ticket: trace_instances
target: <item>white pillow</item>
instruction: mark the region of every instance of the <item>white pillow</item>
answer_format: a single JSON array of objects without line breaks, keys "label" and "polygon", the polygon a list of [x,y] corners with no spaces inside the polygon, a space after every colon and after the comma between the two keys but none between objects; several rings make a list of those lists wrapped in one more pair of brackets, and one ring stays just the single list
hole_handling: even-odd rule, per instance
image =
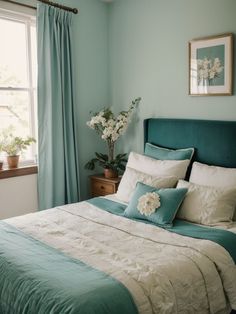
[{"label": "white pillow", "polygon": [[182,204],[177,214],[177,218],[188,220],[188,221],[200,224],[208,225],[212,226],[227,222],[232,222],[234,211],[236,204],[236,189],[229,188],[211,187],[204,186],[188,182],[183,180],[179,180],[176,188],[188,188],[188,191]]},{"label": "white pillow", "polygon": [[236,168],[228,168],[216,166],[211,166],[197,162],[194,162],[192,167],[190,176],[189,180],[190,182],[202,185],[218,187],[225,187],[234,186],[236,189]]},{"label": "white pillow", "polygon": [[179,179],[183,179],[185,176],[190,160],[159,160],[155,159],[133,152],[132,151],[129,155],[127,166],[129,167],[145,173],[154,176],[174,176],[178,178]]},{"label": "white pillow", "polygon": [[178,179],[175,177],[171,176],[155,177],[136,170],[128,167],[126,167],[126,169],[123,175],[120,183],[118,188],[116,196],[121,200],[128,203],[129,202],[136,187],[137,182],[141,182],[154,187],[157,188],[173,188],[177,183]]},{"label": "white pillow", "polygon": [[[227,187],[236,188],[236,168],[228,168],[216,166],[211,166],[197,162],[194,162],[192,167],[190,176],[189,181],[197,184],[215,187]],[[236,209],[235,211],[233,220],[236,220]]]}]

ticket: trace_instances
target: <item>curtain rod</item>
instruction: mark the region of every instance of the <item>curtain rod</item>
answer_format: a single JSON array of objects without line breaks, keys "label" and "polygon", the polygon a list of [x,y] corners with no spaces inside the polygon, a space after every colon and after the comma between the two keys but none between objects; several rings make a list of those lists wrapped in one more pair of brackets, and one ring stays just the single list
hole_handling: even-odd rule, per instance
[{"label": "curtain rod", "polygon": [[73,8],[62,5],[48,0],[38,0],[38,1],[46,4],[52,6],[68,11],[72,12],[72,13],[76,14],[78,13],[78,9],[77,8]]},{"label": "curtain rod", "polygon": [[[37,0],[48,5],[56,7],[73,13],[76,14],[78,13],[78,9],[77,8],[73,8],[62,5],[48,0]],[[29,5],[21,3],[11,0],[0,0],[2,1],[18,5],[30,8],[31,9],[37,10],[36,9],[36,7]]]}]

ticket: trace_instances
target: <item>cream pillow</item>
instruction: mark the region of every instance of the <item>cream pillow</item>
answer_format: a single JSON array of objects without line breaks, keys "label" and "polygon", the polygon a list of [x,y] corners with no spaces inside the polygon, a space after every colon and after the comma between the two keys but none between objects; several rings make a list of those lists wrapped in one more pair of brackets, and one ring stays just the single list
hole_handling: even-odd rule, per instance
[{"label": "cream pillow", "polygon": [[179,179],[183,179],[185,176],[190,160],[159,160],[155,159],[133,152],[132,151],[129,155],[127,166],[129,167],[153,176],[174,176],[178,178]]},{"label": "cream pillow", "polygon": [[[227,187],[236,188],[236,168],[228,168],[216,166],[211,166],[197,162],[194,162],[192,167],[190,176],[189,180],[190,182],[202,185],[216,187]],[[235,209],[233,221],[234,220],[236,220],[236,211]]]},{"label": "cream pillow", "polygon": [[218,187],[225,187],[234,186],[236,189],[236,168],[228,168],[216,166],[211,166],[197,162],[194,162],[192,166],[191,172],[189,180],[190,182],[202,185]]},{"label": "cream pillow", "polygon": [[176,188],[188,188],[188,191],[182,204],[177,214],[177,218],[184,219],[195,223],[213,226],[216,225],[227,222],[231,222],[236,204],[236,189],[228,188],[228,189],[217,187],[209,187],[196,184],[188,182],[183,180],[179,180]]},{"label": "cream pillow", "polygon": [[120,183],[118,188],[116,196],[121,200],[128,203],[129,202],[136,187],[137,182],[141,182],[156,188],[173,188],[177,183],[178,179],[175,177],[169,176],[157,177],[151,176],[147,174],[128,167],[126,167],[126,169],[123,175]]}]

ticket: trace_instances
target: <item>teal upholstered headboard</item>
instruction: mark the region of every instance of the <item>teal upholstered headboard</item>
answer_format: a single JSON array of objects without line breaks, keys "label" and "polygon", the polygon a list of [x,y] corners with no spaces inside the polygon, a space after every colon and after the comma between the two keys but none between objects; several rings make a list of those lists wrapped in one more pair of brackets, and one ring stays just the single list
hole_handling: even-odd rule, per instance
[{"label": "teal upholstered headboard", "polygon": [[[176,149],[180,148],[195,147],[195,152],[193,157],[193,161],[197,161],[208,164],[236,168],[236,121],[225,121],[203,120],[171,119],[164,119],[152,118],[144,121],[144,143],[149,142],[163,147]],[[232,311],[231,314],[236,314],[236,311]]]},{"label": "teal upholstered headboard", "polygon": [[164,119],[152,118],[144,121],[144,143],[149,142],[163,147],[176,149],[180,148],[195,147],[195,153],[192,161],[197,161],[208,164],[236,168],[236,121],[225,121],[203,120],[171,119]]}]

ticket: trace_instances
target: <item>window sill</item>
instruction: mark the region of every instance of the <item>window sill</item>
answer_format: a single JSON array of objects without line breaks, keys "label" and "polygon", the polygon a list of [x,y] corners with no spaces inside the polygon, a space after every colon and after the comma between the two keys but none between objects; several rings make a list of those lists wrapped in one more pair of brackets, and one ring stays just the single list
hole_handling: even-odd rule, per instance
[{"label": "window sill", "polygon": [[36,165],[32,165],[30,166],[20,167],[12,169],[6,169],[0,170],[0,179],[10,178],[13,177],[29,175],[38,173],[38,166]]}]

